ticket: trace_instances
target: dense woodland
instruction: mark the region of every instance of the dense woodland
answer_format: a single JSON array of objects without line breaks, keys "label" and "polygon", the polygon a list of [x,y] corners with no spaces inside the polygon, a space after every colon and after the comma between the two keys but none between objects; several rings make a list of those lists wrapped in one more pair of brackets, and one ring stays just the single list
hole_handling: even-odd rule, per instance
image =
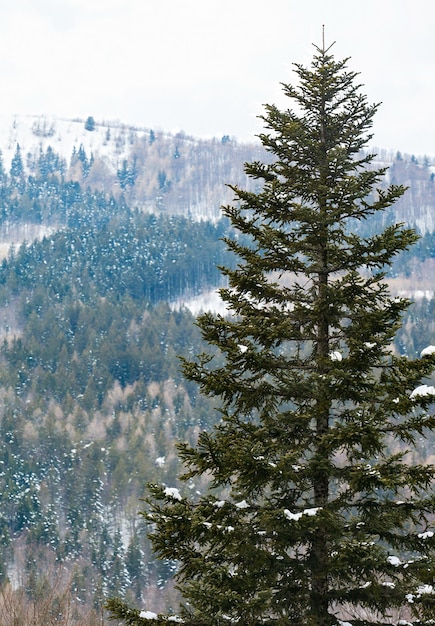
[{"label": "dense woodland", "polygon": [[[178,357],[200,354],[205,348],[191,312],[173,303],[219,286],[222,277],[216,266],[234,263],[221,238],[232,234],[228,222],[218,218],[218,206],[230,196],[223,183],[239,181],[244,159],[255,160],[259,146],[240,146],[228,137],[207,141],[149,131],[141,134],[124,129],[116,166],[78,145],[68,160],[50,145],[50,129],[34,127],[34,134],[46,140],[35,153],[16,143],[10,163],[0,160],[0,237],[6,248],[0,271],[0,485],[0,575],[3,586],[0,605],[36,606],[50,593],[64,612],[63,597],[71,591],[77,616],[99,610],[106,595],[118,595],[138,602],[153,596],[153,606],[159,608],[159,589],[167,584],[175,564],[153,561],[144,524],[137,514],[148,481],[176,485],[179,468],[173,441],[195,441],[200,431],[220,418],[211,401],[198,394],[195,385],[181,378]],[[423,274],[435,255],[435,237],[432,226],[435,191],[431,161],[394,154],[388,176],[411,187],[396,211],[387,213],[383,221],[407,221],[421,230],[423,239],[395,263],[391,278],[399,282]],[[432,298],[422,298],[413,305],[395,344],[396,351],[413,355],[435,339]],[[106,142],[115,141],[120,129],[106,127]],[[375,230],[384,225],[368,221],[363,228]],[[183,487],[201,491],[202,485],[193,482]]]}]

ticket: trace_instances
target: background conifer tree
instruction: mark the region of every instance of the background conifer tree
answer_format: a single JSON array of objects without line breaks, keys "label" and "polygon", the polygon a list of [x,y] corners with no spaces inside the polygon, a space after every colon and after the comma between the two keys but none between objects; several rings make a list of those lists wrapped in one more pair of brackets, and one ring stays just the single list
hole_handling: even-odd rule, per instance
[{"label": "background conifer tree", "polygon": [[[236,269],[223,269],[229,285],[220,292],[232,315],[202,315],[198,321],[205,339],[220,352],[220,361],[205,355],[183,365],[186,378],[197,382],[203,393],[218,400],[223,420],[210,432],[202,432],[196,447],[178,446],[187,471],[182,478],[188,483],[209,475],[210,487],[205,496],[154,484],[145,517],[153,524],[152,541],[159,558],[179,561],[177,580],[186,603],[179,614],[187,625],[332,625],[345,621],[355,625],[395,623],[418,616],[422,624],[431,618],[434,537],[431,525],[435,508],[433,466],[415,462],[420,439],[430,435],[435,426],[430,404],[434,401],[435,388],[420,383],[433,372],[435,359],[430,348],[427,356],[410,359],[393,354],[391,344],[408,301],[390,296],[384,274],[395,256],[416,241],[414,232],[396,224],[365,238],[358,236],[358,222],[392,205],[406,190],[401,186],[380,187],[386,170],[374,167],[373,156],[365,152],[377,106],[368,104],[354,74],[324,46],[316,48],[310,68],[295,64],[297,83],[282,86],[293,107],[283,111],[268,105],[264,116],[265,132],[259,137],[274,159],[268,164],[257,162],[246,165],[246,172],[260,183],[257,194],[234,187],[235,204],[224,209],[239,235],[227,243],[240,259]],[[112,614],[130,624],[167,623],[168,617],[134,611],[115,598],[107,604]]]}]

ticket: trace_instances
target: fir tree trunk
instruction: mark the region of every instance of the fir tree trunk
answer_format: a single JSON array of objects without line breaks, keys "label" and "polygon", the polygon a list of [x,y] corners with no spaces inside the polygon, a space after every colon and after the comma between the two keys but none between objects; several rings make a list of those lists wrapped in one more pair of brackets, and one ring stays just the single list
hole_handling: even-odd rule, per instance
[{"label": "fir tree trunk", "polygon": [[[314,505],[315,509],[323,509],[327,506],[329,499],[329,473],[327,468],[329,459],[329,453],[324,444],[329,428],[331,402],[329,396],[329,391],[323,380],[327,373],[326,368],[330,350],[329,344],[330,336],[330,318],[328,310],[328,286],[329,278],[327,244],[330,239],[326,225],[327,213],[327,200],[326,191],[328,187],[327,179],[328,175],[326,130],[325,117],[325,97],[322,92],[320,115],[319,212],[319,271],[316,279],[318,283],[319,316],[317,342],[317,357],[316,361],[319,378],[319,396],[316,407],[314,457],[316,457],[316,470],[313,477]],[[323,528],[317,528],[313,535],[311,551],[311,586],[311,612],[313,616],[313,623],[322,626],[330,624],[328,591],[329,549],[327,534]]]}]

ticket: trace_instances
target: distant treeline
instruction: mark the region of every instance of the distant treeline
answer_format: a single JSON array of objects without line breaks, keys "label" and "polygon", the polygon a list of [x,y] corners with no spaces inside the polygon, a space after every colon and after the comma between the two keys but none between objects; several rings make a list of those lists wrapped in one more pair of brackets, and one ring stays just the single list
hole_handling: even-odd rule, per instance
[{"label": "distant treeline", "polygon": [[29,245],[24,244],[3,261],[0,276],[0,298],[6,299],[24,289],[44,288],[49,295],[61,301],[68,295],[79,300],[86,300],[95,295],[107,297],[111,294],[119,298],[129,297],[136,301],[156,302],[161,299],[174,300],[187,291],[197,293],[205,287],[219,283],[221,277],[217,265],[232,263],[222,239],[229,228],[224,220],[216,224],[209,222],[195,222],[185,218],[172,216],[159,216],[125,210],[97,224],[77,226],[62,230]]}]

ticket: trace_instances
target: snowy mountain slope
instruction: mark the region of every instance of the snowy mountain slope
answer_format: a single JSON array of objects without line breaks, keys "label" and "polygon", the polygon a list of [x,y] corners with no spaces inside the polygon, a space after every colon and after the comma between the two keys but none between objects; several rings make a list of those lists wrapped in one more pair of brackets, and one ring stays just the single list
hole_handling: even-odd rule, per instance
[{"label": "snowy mountain slope", "polygon": [[115,170],[123,160],[128,157],[131,145],[145,135],[150,130],[133,128],[117,122],[96,122],[94,131],[85,130],[85,120],[70,120],[44,116],[2,115],[0,119],[0,147],[6,168],[9,167],[17,145],[20,145],[23,155],[37,155],[41,148],[44,152],[49,146],[62,157],[69,160],[74,150],[82,146],[87,153],[104,158]]},{"label": "snowy mountain slope", "polygon": [[[196,139],[180,133],[174,135],[157,129],[139,128],[113,121],[95,120],[94,131],[86,130],[86,120],[71,120],[42,116],[5,116],[0,116],[0,149],[6,171],[10,169],[12,160],[19,145],[26,173],[34,173],[38,158],[49,148],[65,161],[65,179],[77,181],[84,187],[89,187],[118,197],[122,194],[128,204],[149,211],[183,215],[202,220],[217,220],[221,215],[220,206],[232,201],[232,192],[226,185],[235,184],[249,190],[255,190],[258,183],[246,177],[243,163],[256,160],[266,161],[270,157],[259,143],[239,144],[227,136],[217,139]],[[387,182],[406,185],[409,189],[403,198],[380,218],[385,226],[385,221],[406,223],[414,227],[422,234],[435,232],[435,160],[425,157],[419,161],[413,156],[389,153],[381,149],[373,149],[378,154],[372,166],[389,168]],[[85,172],[72,162],[80,150],[89,164]]]},{"label": "snowy mountain slope", "polygon": [[[129,205],[152,211],[186,215],[196,219],[217,220],[220,216],[220,206],[231,199],[232,192],[226,187],[226,183],[250,185],[243,171],[243,163],[264,156],[263,148],[257,144],[238,144],[226,136],[221,139],[197,140],[182,133],[172,134],[156,129],[137,128],[116,122],[95,121],[95,129],[91,131],[85,129],[85,120],[70,120],[50,118],[42,116],[2,116],[0,120],[0,147],[5,167],[8,172],[18,145],[27,174],[34,172],[39,156],[49,148],[65,160],[66,167],[65,178],[105,193],[117,196],[123,194]],[[87,164],[86,173],[74,159],[80,151],[79,158],[84,155]]]}]

